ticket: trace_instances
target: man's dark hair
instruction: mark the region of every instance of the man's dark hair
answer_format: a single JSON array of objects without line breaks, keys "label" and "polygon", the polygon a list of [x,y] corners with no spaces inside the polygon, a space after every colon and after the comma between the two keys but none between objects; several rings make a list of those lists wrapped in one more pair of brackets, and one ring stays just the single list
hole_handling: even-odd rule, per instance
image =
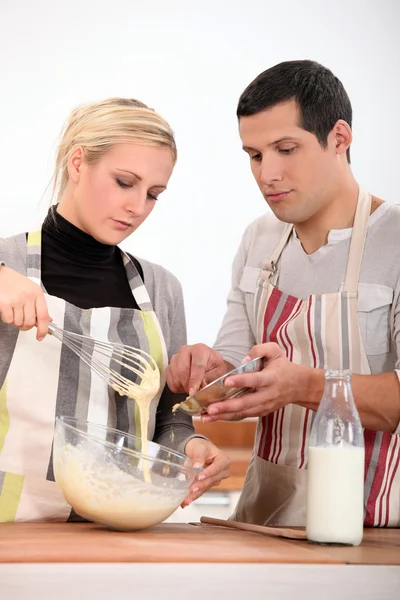
[{"label": "man's dark hair", "polygon": [[[340,80],[327,68],[316,62],[308,60],[299,60],[282,62],[263,72],[259,75],[249,84],[240,97],[237,109],[237,117],[250,116],[273,107],[280,103],[295,100],[300,110],[300,126],[311,133],[315,134],[322,147],[326,147],[328,135],[332,129],[337,120],[342,119],[352,126],[352,109],[350,100]],[[347,159],[350,164],[350,150],[347,149]]]}]

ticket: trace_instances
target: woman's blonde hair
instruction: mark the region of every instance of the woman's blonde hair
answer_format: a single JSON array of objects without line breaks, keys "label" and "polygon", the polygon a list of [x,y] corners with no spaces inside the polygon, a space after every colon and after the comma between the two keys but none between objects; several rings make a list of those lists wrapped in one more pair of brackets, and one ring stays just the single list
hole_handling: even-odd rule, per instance
[{"label": "woman's blonde hair", "polygon": [[64,192],[69,179],[68,168],[68,160],[72,151],[79,145],[83,148],[85,159],[89,164],[93,164],[114,145],[120,143],[133,143],[145,145],[164,146],[170,148],[175,164],[177,157],[177,151],[173,131],[167,122],[156,112],[138,100],[121,98],[111,98],[106,100],[88,104],[79,107],[72,111],[64,129],[58,149],[54,174],[52,199],[60,200]]}]

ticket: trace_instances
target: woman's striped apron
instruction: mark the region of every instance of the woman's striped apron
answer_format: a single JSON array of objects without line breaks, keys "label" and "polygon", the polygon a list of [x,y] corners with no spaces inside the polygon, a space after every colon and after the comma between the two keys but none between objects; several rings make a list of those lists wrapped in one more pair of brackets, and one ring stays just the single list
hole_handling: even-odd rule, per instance
[{"label": "woman's striped apron", "polygon": [[[257,343],[276,342],[292,362],[322,369],[349,369],[358,374],[371,374],[360,333],[357,311],[357,289],[371,205],[371,196],[360,189],[343,290],[337,293],[309,296],[305,301],[283,292],[274,286],[271,280],[276,281],[279,258],[292,232],[293,225],[286,229],[270,260],[264,265],[258,283],[255,299],[257,330]],[[253,456],[234,518],[239,521],[273,525],[305,525],[308,440],[314,412],[291,403],[277,411],[259,419]],[[365,430],[365,526],[400,526],[400,436],[384,432]]]},{"label": "woman's striped apron", "polygon": [[[72,416],[123,430],[127,432],[141,434],[136,404],[117,394],[73,353],[52,336],[39,343],[35,339],[36,329],[21,333],[13,326],[0,323],[0,334],[9,340],[10,352],[0,355],[0,521],[68,520],[72,508],[67,504],[54,480],[52,461],[52,445],[55,417],[61,415]],[[165,342],[148,294],[135,266],[128,256],[123,254],[124,265],[134,298],[141,310],[108,307],[83,310],[56,297],[45,294],[49,312],[55,323],[66,330],[112,342],[117,342],[141,348],[151,354],[157,362],[162,376],[160,391],[152,402],[148,436],[150,440],[154,436],[156,410],[165,381],[164,370],[168,362]],[[41,231],[29,234],[27,242],[26,275],[35,282],[41,284]]]}]

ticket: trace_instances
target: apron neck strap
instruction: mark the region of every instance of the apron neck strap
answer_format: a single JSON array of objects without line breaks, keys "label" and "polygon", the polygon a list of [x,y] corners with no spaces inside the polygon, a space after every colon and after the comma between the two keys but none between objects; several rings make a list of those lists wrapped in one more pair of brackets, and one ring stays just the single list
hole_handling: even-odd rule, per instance
[{"label": "apron neck strap", "polygon": [[126,252],[120,249],[121,252],[126,273],[131,290],[137,304],[143,312],[153,311],[153,308],[150,297],[143,281],[134,263]]},{"label": "apron neck strap", "polygon": [[293,229],[293,225],[289,224],[286,228],[278,244],[274,250],[270,259],[263,264],[262,270],[268,272],[266,277],[271,277],[271,275],[275,274],[276,270],[276,266],[282,252],[288,241]]},{"label": "apron neck strap", "polygon": [[371,209],[371,195],[360,188],[359,191],[357,207],[353,226],[345,278],[343,291],[348,292],[357,292],[360,272],[364,249],[368,226],[368,220]]},{"label": "apron neck strap", "polygon": [[41,229],[28,233],[27,242],[27,249],[26,272],[27,277],[39,285],[41,285],[41,240],[42,236],[41,233]]},{"label": "apron neck strap", "polygon": [[[359,187],[359,193],[351,240],[343,291],[348,292],[357,292],[360,271],[368,226],[368,220],[371,208],[371,195]],[[262,270],[264,279],[270,279],[276,272],[276,266],[282,252],[289,239],[293,229],[293,225],[288,225],[283,234],[270,259],[263,264]]]}]

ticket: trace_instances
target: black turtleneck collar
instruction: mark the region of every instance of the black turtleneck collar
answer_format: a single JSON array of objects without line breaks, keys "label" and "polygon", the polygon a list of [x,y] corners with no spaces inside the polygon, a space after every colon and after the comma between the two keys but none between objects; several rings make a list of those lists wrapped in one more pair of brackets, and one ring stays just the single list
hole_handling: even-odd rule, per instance
[{"label": "black turtleneck collar", "polygon": [[56,206],[51,206],[41,229],[45,234],[46,242],[52,246],[56,245],[57,251],[67,257],[71,261],[83,262],[88,265],[111,264],[114,260],[116,251],[119,253],[117,246],[100,243],[91,236],[80,229],[71,223],[58,213]]},{"label": "black turtleneck collar", "polygon": [[[85,309],[100,307],[138,308],[137,304],[131,290],[124,265],[122,255],[118,247],[100,243],[62,217],[53,205],[50,209],[42,227],[42,242],[41,273],[43,285],[49,294],[61,298],[78,307]],[[130,257],[135,265],[143,281],[143,271],[141,265],[134,257]]]}]

